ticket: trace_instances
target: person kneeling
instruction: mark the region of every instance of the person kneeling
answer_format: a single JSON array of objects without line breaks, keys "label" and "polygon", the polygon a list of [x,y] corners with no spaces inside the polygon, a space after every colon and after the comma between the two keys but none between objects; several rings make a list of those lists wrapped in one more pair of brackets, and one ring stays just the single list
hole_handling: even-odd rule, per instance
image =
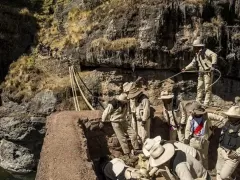
[{"label": "person kneeling", "polygon": [[211,180],[211,178],[207,171],[199,161],[195,159],[192,155],[186,153],[179,149],[175,149],[174,145],[170,143],[166,143],[162,146],[159,141],[155,141],[150,139],[150,141],[148,140],[144,143],[143,152],[146,157],[149,157],[149,161],[150,169],[149,175],[152,176],[156,175],[157,177],[160,173],[164,176],[167,175],[169,179],[174,179],[178,178],[181,180],[191,180],[199,178],[201,178],[205,180]]}]

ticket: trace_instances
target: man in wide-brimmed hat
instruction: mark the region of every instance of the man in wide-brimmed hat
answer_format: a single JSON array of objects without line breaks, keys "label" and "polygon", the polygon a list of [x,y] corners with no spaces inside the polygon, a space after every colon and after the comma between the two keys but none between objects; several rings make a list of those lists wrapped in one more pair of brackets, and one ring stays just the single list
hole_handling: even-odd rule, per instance
[{"label": "man in wide-brimmed hat", "polygon": [[160,98],[163,102],[164,107],[163,108],[163,116],[166,121],[169,124],[170,128],[170,140],[177,140],[177,136],[179,140],[181,142],[185,141],[184,140],[184,133],[186,122],[186,111],[183,105],[179,100],[178,102],[178,106],[176,107],[173,106],[173,102],[174,94],[168,91],[162,91],[161,94]]},{"label": "man in wide-brimmed hat", "polygon": [[[128,115],[130,115],[131,119],[131,125],[133,129],[137,132],[137,128],[136,115],[135,117],[136,111],[136,106],[135,101],[134,99],[130,99],[129,106]],[[123,85],[123,92],[127,94],[127,96],[129,92],[133,87],[137,87],[140,86],[139,82],[143,79],[142,77],[138,77],[136,81],[132,82],[125,82]]]},{"label": "man in wide-brimmed hat", "polygon": [[217,180],[230,180],[231,178],[232,173],[234,172],[238,165],[240,161],[240,107],[238,106],[232,106],[228,111],[224,113],[228,118],[228,120],[224,126],[221,133],[220,138],[218,152],[218,158],[216,166],[217,172]]},{"label": "man in wide-brimmed hat", "polygon": [[[191,63],[181,71],[185,71],[190,70],[195,68],[200,71],[199,74],[198,78],[197,95],[196,101],[200,102],[200,104],[204,98],[204,105],[209,105],[212,95],[212,90],[210,86],[212,83],[213,78],[213,74],[212,71],[216,68],[217,60],[217,54],[208,49],[205,48],[205,44],[202,43],[200,37],[198,37],[193,43],[193,47],[195,55],[194,58]],[[205,100],[204,97],[204,93],[205,95]]]},{"label": "man in wide-brimmed hat", "polygon": [[185,138],[184,142],[192,147],[193,147],[198,150],[201,154],[203,162],[204,167],[208,170],[208,158],[209,140],[208,140],[211,134],[211,132],[210,128],[211,124],[210,120],[214,120],[220,122],[224,120],[224,117],[211,113],[207,113],[205,109],[201,104],[196,101],[194,101],[191,105],[191,109],[189,117],[188,116],[185,132]]},{"label": "man in wide-brimmed hat", "polygon": [[198,161],[191,155],[179,149],[176,149],[174,145],[170,143],[165,143],[164,145],[160,145],[159,138],[155,138],[153,139],[147,139],[144,144],[143,148],[143,152],[146,157],[149,157],[149,163],[150,167],[149,171],[149,175],[152,176],[156,175],[156,176],[160,175],[160,173],[165,177],[169,179],[170,178],[174,179],[178,178],[181,180],[190,180],[198,178],[202,178],[206,180],[210,179],[210,177],[206,170],[199,161]]},{"label": "man in wide-brimmed hat", "polygon": [[134,149],[135,150],[139,150],[139,145],[137,139],[137,134],[132,128],[129,123],[126,119],[127,107],[127,101],[128,103],[127,95],[124,93],[122,93],[122,94],[116,97],[116,100],[109,103],[107,107],[104,111],[102,115],[102,122],[107,122],[105,121],[110,120],[111,123],[114,131],[118,139],[124,153],[124,154],[128,155],[132,155],[130,153],[130,149],[128,145],[127,139],[125,135],[125,133],[127,133],[131,140],[132,145]]},{"label": "man in wide-brimmed hat", "polygon": [[150,103],[148,98],[143,92],[143,91],[135,86],[136,87],[131,88],[131,89],[128,94],[128,99],[129,99],[136,102],[135,103],[136,108],[135,112],[137,123],[137,132],[139,136],[141,139],[142,143],[144,143],[145,139],[149,137],[150,137]]}]

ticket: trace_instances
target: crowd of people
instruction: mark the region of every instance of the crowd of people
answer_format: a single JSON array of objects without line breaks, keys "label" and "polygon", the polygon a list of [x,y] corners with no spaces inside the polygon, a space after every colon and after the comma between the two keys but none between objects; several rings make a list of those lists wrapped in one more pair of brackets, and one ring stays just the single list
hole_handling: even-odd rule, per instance
[{"label": "crowd of people", "polygon": [[[120,159],[116,158],[109,161],[103,161],[102,170],[107,179],[115,180],[134,179],[152,179],[158,176],[162,176],[168,179],[190,180],[197,179],[210,180],[208,164],[209,138],[212,134],[212,120],[222,122],[223,126],[220,137],[218,151],[218,156],[216,166],[216,180],[228,180],[232,179],[232,175],[239,163],[240,159],[240,106],[233,106],[221,115],[206,112],[206,108],[211,101],[212,92],[210,86],[212,82],[212,75],[217,63],[217,55],[213,52],[206,48],[199,38],[193,42],[194,51],[196,54],[192,62],[185,68],[181,71],[185,71],[195,67],[199,70],[197,93],[196,101],[192,102],[190,109],[187,111],[183,103],[179,101],[176,106],[173,106],[173,101],[174,95],[169,91],[162,91],[159,98],[163,103],[163,117],[169,126],[169,140],[164,140],[159,136],[152,138],[150,130],[151,121],[150,114],[150,102],[147,96],[142,89],[137,87],[135,82],[127,82],[123,84],[123,92],[108,104],[102,115],[102,127],[106,121],[110,121],[121,146],[123,153],[130,158],[134,156],[139,155],[141,162],[138,168],[129,167]],[[129,146],[126,135],[130,138],[133,150]]]}]

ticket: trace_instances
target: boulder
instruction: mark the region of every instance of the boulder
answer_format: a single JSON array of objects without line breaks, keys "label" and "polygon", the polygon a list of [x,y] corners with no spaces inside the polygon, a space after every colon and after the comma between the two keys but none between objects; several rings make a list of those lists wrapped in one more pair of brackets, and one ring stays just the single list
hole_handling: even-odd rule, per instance
[{"label": "boulder", "polygon": [[57,103],[57,99],[54,94],[53,91],[47,90],[43,91],[42,91],[35,95],[35,96],[31,101],[28,106],[30,113],[35,114],[46,115],[44,116],[51,114],[55,109]]},{"label": "boulder", "polygon": [[34,159],[34,154],[27,148],[24,145],[15,143],[2,139],[0,143],[0,166],[5,169],[12,172],[21,173],[28,173],[32,171],[36,167],[36,163],[37,163]]},{"label": "boulder", "polygon": [[6,117],[0,118],[0,138],[12,141],[22,141],[26,143],[27,142],[34,142],[40,140],[44,137],[45,129],[45,118],[41,117],[29,117],[25,114],[26,117],[17,116],[13,117]]}]

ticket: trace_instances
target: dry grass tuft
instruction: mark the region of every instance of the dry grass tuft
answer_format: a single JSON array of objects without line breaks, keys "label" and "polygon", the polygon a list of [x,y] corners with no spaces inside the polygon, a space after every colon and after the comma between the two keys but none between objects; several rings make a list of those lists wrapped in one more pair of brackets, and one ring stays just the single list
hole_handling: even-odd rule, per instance
[{"label": "dry grass tuft", "polygon": [[33,93],[37,90],[39,84],[38,83],[40,79],[41,73],[36,67],[35,69],[35,57],[33,56],[23,56],[19,58],[19,60],[11,64],[9,73],[6,77],[6,79],[2,86],[3,86],[6,91],[9,91],[10,95],[11,93],[13,97],[14,98],[20,101],[24,98],[24,99],[28,99],[32,97]]},{"label": "dry grass tuft", "polygon": [[10,96],[17,101],[28,100],[33,97],[36,93],[42,90],[47,89],[52,90],[57,92],[61,92],[65,91],[66,88],[70,87],[69,78],[68,74],[67,76],[61,77],[57,76],[54,72],[46,72],[42,71],[39,67],[36,66],[35,61],[36,56],[35,58],[32,54],[32,56],[24,56],[20,57],[17,61],[11,64],[9,73],[6,77],[5,81],[2,85],[5,91],[8,91]]},{"label": "dry grass tuft", "polygon": [[137,47],[138,46],[138,42],[136,38],[121,38],[123,39],[118,39],[114,41],[111,42],[111,46],[110,46],[109,50],[115,51],[128,49],[132,49]]},{"label": "dry grass tuft", "polygon": [[136,48],[138,46],[138,42],[136,38],[125,38],[119,39],[112,41],[107,40],[109,39],[104,38],[100,38],[92,41],[90,47],[93,51],[100,51],[104,50],[115,51],[126,50]]},{"label": "dry grass tuft", "polygon": [[100,38],[93,40],[91,43],[90,48],[94,51],[99,51],[108,49],[111,45],[111,43],[108,39],[104,38]]},{"label": "dry grass tuft", "polygon": [[98,23],[96,22],[90,22],[89,20],[91,13],[91,11],[82,11],[79,9],[74,8],[74,9],[71,10],[68,15],[67,28],[66,28],[68,36],[69,39],[72,44],[77,44],[81,42],[87,35],[87,32],[90,32],[94,26],[95,27]]}]

